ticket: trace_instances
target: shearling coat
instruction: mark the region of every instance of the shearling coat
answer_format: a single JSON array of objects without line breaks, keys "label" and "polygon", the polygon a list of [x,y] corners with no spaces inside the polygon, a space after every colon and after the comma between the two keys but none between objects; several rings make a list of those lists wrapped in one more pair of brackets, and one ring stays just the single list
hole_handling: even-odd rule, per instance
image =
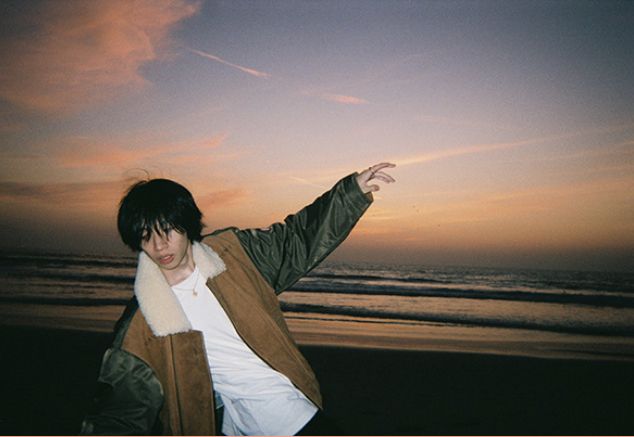
[{"label": "shearling coat", "polygon": [[[286,325],[277,296],[312,269],[343,241],[372,201],[372,196],[361,193],[354,174],[343,179],[309,206],[266,229],[242,230],[231,228],[216,232],[193,244],[194,261],[240,336],[255,353],[274,369],[282,373],[318,407],[322,407],[319,385],[311,368],[299,351]],[[211,435],[216,432],[213,384],[201,332],[193,330],[177,299],[157,266],[141,251],[135,281],[135,295],[116,325],[114,342],[104,355],[98,380],[100,387],[93,412],[85,418],[81,434],[115,435],[120,434]]]}]

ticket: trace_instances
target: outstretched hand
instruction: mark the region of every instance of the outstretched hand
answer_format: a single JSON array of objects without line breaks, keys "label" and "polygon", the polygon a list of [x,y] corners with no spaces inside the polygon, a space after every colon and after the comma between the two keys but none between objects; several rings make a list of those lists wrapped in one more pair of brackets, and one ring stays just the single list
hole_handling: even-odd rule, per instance
[{"label": "outstretched hand", "polygon": [[377,191],[381,188],[376,184],[369,184],[370,181],[375,180],[379,180],[388,183],[395,182],[395,179],[382,170],[386,168],[391,168],[395,167],[395,164],[389,163],[381,163],[372,166],[365,170],[359,173],[356,179],[359,186],[364,194]]}]

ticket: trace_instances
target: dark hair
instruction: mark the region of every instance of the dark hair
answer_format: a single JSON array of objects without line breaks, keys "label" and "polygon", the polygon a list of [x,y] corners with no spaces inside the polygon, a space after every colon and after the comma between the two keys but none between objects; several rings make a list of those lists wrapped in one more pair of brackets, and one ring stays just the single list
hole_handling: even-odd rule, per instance
[{"label": "dark hair", "polygon": [[190,241],[200,241],[202,228],[202,214],[189,191],[181,185],[173,181],[165,179],[151,179],[133,184],[122,199],[120,203],[118,215],[118,229],[123,242],[134,251],[141,251],[141,242],[144,238],[149,239],[152,231],[165,232],[174,229],[182,233],[186,233]]}]

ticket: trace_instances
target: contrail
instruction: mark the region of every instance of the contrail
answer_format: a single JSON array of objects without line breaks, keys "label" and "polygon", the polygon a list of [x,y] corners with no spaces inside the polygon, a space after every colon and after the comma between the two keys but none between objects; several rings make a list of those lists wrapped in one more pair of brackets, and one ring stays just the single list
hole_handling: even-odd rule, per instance
[{"label": "contrail", "polygon": [[239,70],[245,73],[258,77],[269,78],[270,74],[253,69],[242,66],[232,63],[214,55],[198,50],[189,48],[188,50],[200,56],[219,62],[223,64]]}]

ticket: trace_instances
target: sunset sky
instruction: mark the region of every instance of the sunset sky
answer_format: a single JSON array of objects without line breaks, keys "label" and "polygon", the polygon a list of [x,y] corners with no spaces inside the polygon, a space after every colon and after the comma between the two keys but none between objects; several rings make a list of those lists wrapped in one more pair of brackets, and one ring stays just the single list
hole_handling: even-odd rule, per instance
[{"label": "sunset sky", "polygon": [[209,1],[62,1],[3,1],[0,8],[0,250],[7,252],[41,250],[55,252],[128,253],[117,237],[115,222],[117,203],[128,184],[146,175],[173,178],[190,188],[204,213],[207,227],[265,227],[304,206],[343,176],[385,160],[398,165],[391,173],[399,182],[383,188],[353,234],[332,257],[339,260],[429,264],[615,270],[634,270],[634,3],[602,1],[358,1],[273,2]]}]

